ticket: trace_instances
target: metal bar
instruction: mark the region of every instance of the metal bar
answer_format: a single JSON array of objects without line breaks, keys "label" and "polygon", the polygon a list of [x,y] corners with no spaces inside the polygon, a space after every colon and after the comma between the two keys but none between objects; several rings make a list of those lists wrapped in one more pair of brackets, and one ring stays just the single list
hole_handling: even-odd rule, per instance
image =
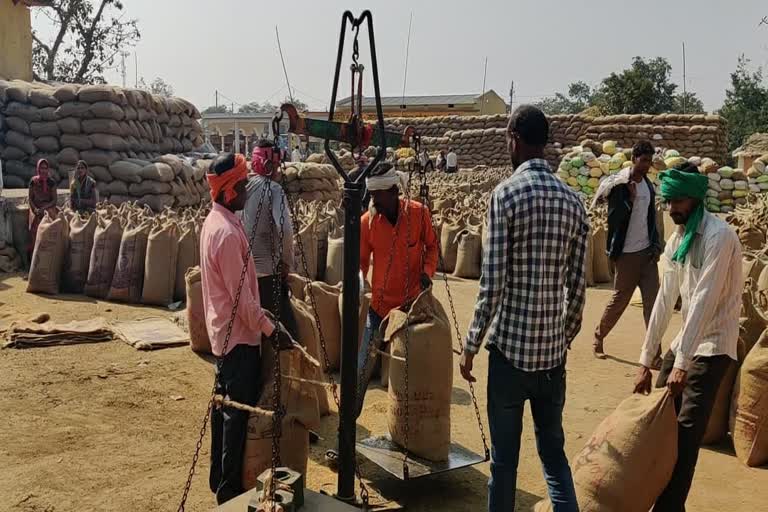
[{"label": "metal bar", "polygon": [[[372,17],[370,10],[365,10],[360,17],[360,21],[367,18],[369,38],[371,62],[378,123],[379,127],[379,140],[385,141],[386,137],[379,81],[377,58]],[[371,161],[367,167],[358,177],[358,181],[365,179],[370,170],[374,169],[377,164],[385,158],[386,154],[386,147],[380,144],[376,157]]]},{"label": "metal bar", "polygon": [[354,497],[356,425],[357,364],[358,350],[359,285],[361,188],[359,183],[349,181],[344,184],[345,215],[344,248],[342,318],[341,375],[341,389],[339,413],[339,476],[337,493],[340,499],[346,500]]},{"label": "metal bar", "polygon": [[[354,18],[350,11],[345,11],[342,18],[336,64],[332,90],[328,121],[333,123],[336,103],[344,45],[345,37],[345,32],[348,18],[354,24]],[[330,139],[325,139],[324,148],[326,154],[333,165],[344,180],[346,182],[350,181],[347,175],[343,170],[338,160],[330,147]],[[354,479],[354,473],[351,478]]]}]

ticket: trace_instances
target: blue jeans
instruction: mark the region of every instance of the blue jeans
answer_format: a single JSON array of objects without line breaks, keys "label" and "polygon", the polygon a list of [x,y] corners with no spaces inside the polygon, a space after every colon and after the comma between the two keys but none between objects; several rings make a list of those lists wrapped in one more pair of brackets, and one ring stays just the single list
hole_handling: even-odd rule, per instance
[{"label": "blue jeans", "polygon": [[515,368],[495,347],[490,347],[488,384],[487,389],[488,402],[487,406],[492,447],[491,476],[489,482],[488,512],[512,512],[515,508],[516,481],[525,401],[529,399],[534,422],[537,447],[554,512],[579,512],[571,472],[564,450],[564,434],[562,426],[562,412],[565,401],[566,383],[565,364],[547,371],[527,372]]},{"label": "blue jeans", "polygon": [[377,331],[383,319],[372,309],[369,310],[358,356],[358,373],[362,368],[367,358],[371,340],[374,332]]}]

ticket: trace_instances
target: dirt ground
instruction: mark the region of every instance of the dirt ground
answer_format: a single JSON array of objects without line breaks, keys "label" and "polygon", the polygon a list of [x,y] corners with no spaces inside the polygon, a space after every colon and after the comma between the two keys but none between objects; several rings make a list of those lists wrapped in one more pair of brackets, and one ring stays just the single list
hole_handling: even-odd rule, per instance
[{"label": "dirt ground", "polygon": [[[184,347],[143,353],[117,341],[102,344],[20,350],[11,349],[0,351],[0,409],[4,418],[0,438],[0,510],[40,512],[127,510],[134,511],[175,510],[183,489],[214,375],[211,364]],[[644,330],[640,308],[631,307],[605,345],[610,359],[601,362],[591,357],[589,336],[608,298],[609,290],[589,290],[583,331],[575,343],[568,362],[568,395],[564,419],[569,457],[579,451],[594,428],[630,392]],[[768,500],[768,470],[747,468],[736,460],[728,443],[718,447],[702,449],[687,509],[698,512],[762,510]],[[362,471],[374,490],[376,502],[398,503],[410,511],[448,511],[483,510],[485,501],[488,464],[404,484],[392,479],[370,463],[362,463]],[[26,283],[18,276],[0,275],[0,329],[12,319],[47,311],[56,320],[83,319],[100,316],[110,319],[132,319],[171,315],[164,310],[113,304],[78,296],[41,297],[24,293]],[[518,479],[518,510],[529,510],[546,492],[536,452],[532,424],[527,416]],[[482,448],[471,403],[457,366],[454,378],[453,439],[479,453]],[[323,450],[334,445],[337,415],[324,418],[321,430],[322,441],[311,449],[308,482],[311,489],[332,488],[336,475],[323,464]],[[358,430],[358,437],[386,433],[386,392],[378,387],[370,390]],[[207,485],[209,440],[206,436],[187,510],[211,510],[215,504]],[[477,290],[476,281],[450,281],[461,330],[467,329]],[[476,359],[480,407],[485,418],[487,358],[484,354]],[[445,287],[437,286],[437,296],[446,304]],[[680,324],[677,316],[669,329],[672,335]]]}]

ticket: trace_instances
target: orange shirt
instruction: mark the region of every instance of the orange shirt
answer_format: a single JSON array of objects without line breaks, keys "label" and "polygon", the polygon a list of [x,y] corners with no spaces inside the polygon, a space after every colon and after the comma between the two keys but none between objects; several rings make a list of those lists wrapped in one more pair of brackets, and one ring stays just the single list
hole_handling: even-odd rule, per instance
[{"label": "orange shirt", "polygon": [[[420,276],[425,272],[431,279],[436,271],[438,259],[438,241],[433,229],[429,210],[420,203],[401,199],[397,224],[393,227],[384,215],[378,213],[370,222],[370,213],[366,212],[361,219],[360,250],[360,269],[367,278],[371,256],[373,256],[372,295],[372,309],[382,317],[409,300],[416,298],[421,291]],[[406,280],[408,283],[408,292],[406,295]],[[406,269],[410,277],[406,279]],[[391,259],[391,268],[387,271]],[[393,249],[395,253],[389,258]]]}]

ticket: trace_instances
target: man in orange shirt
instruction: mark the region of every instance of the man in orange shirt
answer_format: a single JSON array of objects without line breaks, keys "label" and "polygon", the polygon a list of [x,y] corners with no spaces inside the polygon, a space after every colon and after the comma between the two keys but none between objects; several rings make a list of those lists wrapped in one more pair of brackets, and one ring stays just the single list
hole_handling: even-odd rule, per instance
[{"label": "man in orange shirt", "polygon": [[431,285],[431,280],[436,272],[438,259],[438,241],[433,229],[429,209],[420,203],[399,197],[400,187],[407,187],[407,175],[394,170],[391,164],[386,163],[378,165],[365,181],[372,198],[371,208],[361,217],[360,252],[360,266],[363,276],[367,276],[372,256],[373,261],[371,306],[368,315],[358,360],[358,368],[362,369],[367,362],[367,371],[359,384],[358,407],[360,411],[375,357],[371,344],[382,320],[392,310],[410,302]]},{"label": "man in orange shirt", "polygon": [[[261,342],[269,342],[270,336],[277,335],[283,341],[290,338],[282,324],[275,327],[274,317],[261,306],[256,270],[253,259],[249,255],[248,241],[242,223],[234,213],[244,208],[246,197],[247,168],[244,156],[228,153],[220,156],[214,161],[207,179],[210,186],[213,205],[202,227],[200,236],[201,264],[201,281],[206,324],[213,353],[216,357],[216,392],[233,401],[255,406],[260,396],[261,360]],[[217,503],[221,504],[243,493],[242,480],[242,466],[249,413],[235,408],[214,408],[211,414],[211,467],[209,481],[210,488],[216,495]],[[236,316],[232,318],[234,303],[244,266],[246,271],[241,290]]]}]

